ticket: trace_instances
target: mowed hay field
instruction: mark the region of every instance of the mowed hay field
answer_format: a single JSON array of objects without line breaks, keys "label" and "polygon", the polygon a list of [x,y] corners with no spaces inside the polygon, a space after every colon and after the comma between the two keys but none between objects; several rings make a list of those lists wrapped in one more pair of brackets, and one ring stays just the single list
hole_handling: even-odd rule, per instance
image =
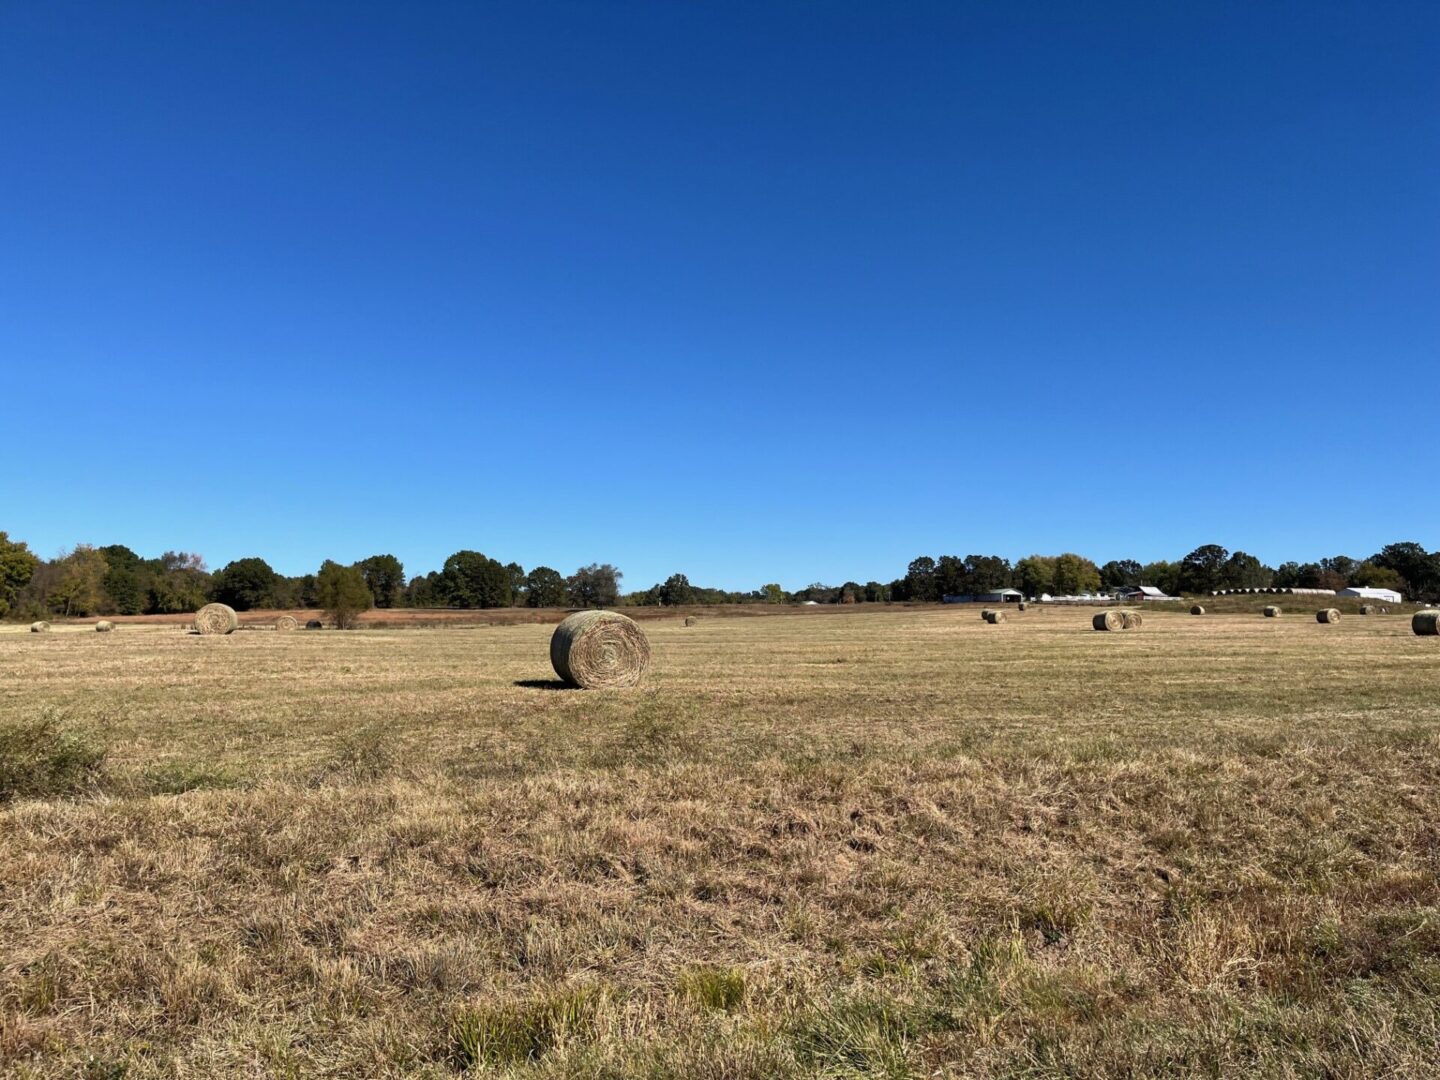
[{"label": "mowed hay field", "polygon": [[1440,642],[1411,635],[1408,617],[1348,617],[1329,627],[1292,602],[1293,618],[1147,612],[1143,630],[1096,634],[1087,609],[1013,611],[996,627],[968,608],[647,623],[653,672],[638,691],[557,690],[548,661],[549,625],[196,637],[149,626],[0,633],[0,777],[14,796],[0,807],[0,1066],[7,1075],[111,1077],[314,1076],[757,1077],[1435,1076],[1440,1056]]}]

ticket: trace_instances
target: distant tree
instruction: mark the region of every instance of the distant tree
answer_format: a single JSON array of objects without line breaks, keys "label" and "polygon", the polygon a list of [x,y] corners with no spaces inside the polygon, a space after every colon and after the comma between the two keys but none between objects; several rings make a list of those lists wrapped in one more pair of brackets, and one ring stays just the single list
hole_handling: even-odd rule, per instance
[{"label": "distant tree", "polygon": [[58,574],[48,599],[52,609],[65,616],[81,616],[99,613],[106,604],[107,598],[104,588],[104,581],[109,569],[103,553],[89,545],[78,545],[73,551],[59,560]]},{"label": "distant tree", "polygon": [[966,577],[966,594],[971,595],[980,595],[1011,587],[1012,569],[1008,560],[1000,556],[967,555],[964,561]]},{"label": "distant tree", "polygon": [[519,606],[525,603],[525,592],[527,585],[527,576],[522,566],[515,561],[505,565],[505,570],[508,577],[511,591],[511,606]]},{"label": "distant tree", "polygon": [[355,626],[359,615],[373,606],[373,597],[360,570],[355,566],[343,566],[331,560],[325,560],[316,576],[316,588],[319,605],[333,621],[338,629],[350,629]]},{"label": "distant tree", "polygon": [[839,604],[855,604],[863,600],[862,588],[857,582],[847,581],[840,587],[838,599]]},{"label": "distant tree", "polygon": [[547,566],[537,566],[526,575],[525,590],[525,606],[535,608],[561,607],[567,602],[565,579],[555,570]]},{"label": "distant tree", "polygon": [[785,590],[777,583],[769,583],[761,587],[760,592],[765,603],[774,604],[779,604],[785,602]]},{"label": "distant tree", "polygon": [[659,588],[660,603],[667,606],[675,606],[694,603],[696,598],[694,589],[684,574],[677,573],[668,578]]},{"label": "distant tree", "polygon": [[212,582],[203,558],[199,554],[167,551],[158,559],[150,562],[149,594],[147,612],[164,614],[195,611],[207,602]]},{"label": "distant tree", "polygon": [[1108,590],[1149,583],[1142,581],[1143,567],[1139,562],[1131,559],[1113,560],[1100,567],[1101,587]]},{"label": "distant tree", "polygon": [[106,560],[108,568],[103,585],[107,600],[102,609],[124,615],[134,615],[142,613],[146,608],[149,592],[149,567],[139,556],[125,545],[110,545],[99,549]]},{"label": "distant tree", "polygon": [[1220,545],[1208,544],[1193,550],[1181,561],[1181,589],[1185,592],[1200,594],[1208,593],[1224,587],[1224,568],[1229,556],[1229,551]]},{"label": "distant tree", "polygon": [[504,565],[475,551],[466,550],[455,553],[446,560],[441,576],[441,590],[450,605],[463,608],[486,608],[507,607],[511,605],[511,577]]},{"label": "distant tree", "polygon": [[1351,584],[1358,587],[1385,588],[1403,592],[1406,584],[1400,574],[1392,569],[1380,566],[1368,560],[1357,565],[1350,579]]},{"label": "distant tree", "polygon": [[591,564],[578,570],[567,579],[566,586],[570,603],[578,607],[602,607],[616,604],[619,596],[619,583],[623,576],[620,571],[610,564]]},{"label": "distant tree", "polygon": [[1014,568],[1014,577],[1017,587],[1027,596],[1036,597],[1057,591],[1055,584],[1055,558],[1046,556],[1034,555],[1018,560]]},{"label": "distant tree", "polygon": [[1054,588],[1060,595],[1073,595],[1083,593],[1092,593],[1100,589],[1100,571],[1093,561],[1073,553],[1066,553],[1056,557],[1054,563]]},{"label": "distant tree", "polygon": [[211,585],[211,599],[228,605],[238,611],[243,611],[267,607],[273,602],[273,592],[279,577],[266,561],[256,556],[231,562],[215,573]]},{"label": "distant tree", "polygon": [[1293,561],[1288,561],[1276,567],[1272,581],[1272,585],[1281,588],[1292,588],[1297,586],[1301,571],[1300,563]]},{"label": "distant tree", "polygon": [[376,608],[392,608],[401,605],[406,582],[403,565],[393,554],[373,555],[355,563],[373,597]]},{"label": "distant tree", "polygon": [[913,560],[908,566],[905,581],[906,599],[913,601],[932,601],[939,598],[935,579],[936,563],[934,559],[928,556],[922,556]]},{"label": "distant tree", "polygon": [[[929,592],[927,599],[942,599],[947,596],[962,596],[970,594],[970,586],[965,561],[958,556],[950,555],[942,555],[934,563],[933,569],[926,578],[920,579],[926,582]],[[915,561],[910,566],[915,567]]]},{"label": "distant tree", "polygon": [[1233,589],[1250,588],[1265,588],[1272,585],[1274,577],[1274,571],[1262,564],[1258,558],[1242,551],[1235,551],[1224,564],[1221,579],[1223,588]]},{"label": "distant tree", "polygon": [[413,577],[407,586],[405,602],[407,606],[413,608],[432,608],[444,606],[447,601],[444,593],[442,577],[439,572],[432,571],[426,575]]},{"label": "distant tree", "polygon": [[889,587],[877,581],[869,581],[864,588],[864,599],[868,602],[888,602],[890,598]]},{"label": "distant tree", "polygon": [[1416,542],[1401,542],[1387,545],[1369,560],[1376,565],[1391,570],[1400,575],[1406,585],[1403,591],[1413,597],[1429,600],[1440,597],[1440,552],[1429,553]]},{"label": "distant tree", "polygon": [[0,618],[7,616],[15,609],[21,593],[30,583],[40,564],[40,559],[32,553],[25,542],[10,541],[6,533],[0,530]]}]

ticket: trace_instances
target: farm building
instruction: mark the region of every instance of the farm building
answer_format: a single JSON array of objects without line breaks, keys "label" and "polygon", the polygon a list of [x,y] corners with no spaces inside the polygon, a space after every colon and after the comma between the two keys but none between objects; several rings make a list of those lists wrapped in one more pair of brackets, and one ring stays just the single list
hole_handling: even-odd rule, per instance
[{"label": "farm building", "polygon": [[1135,601],[1164,601],[1175,600],[1180,598],[1167,595],[1161,590],[1153,586],[1133,586],[1120,589],[1117,593],[1117,598]]},{"label": "farm building", "polygon": [[1402,602],[1403,598],[1399,592],[1390,589],[1373,587],[1348,587],[1338,591],[1336,595],[1340,596],[1361,598],[1388,603],[1398,604]]},{"label": "farm building", "polygon": [[942,597],[942,602],[947,604],[966,603],[1018,603],[1024,599],[1023,592],[1012,588],[1007,588],[973,595],[946,595]]}]

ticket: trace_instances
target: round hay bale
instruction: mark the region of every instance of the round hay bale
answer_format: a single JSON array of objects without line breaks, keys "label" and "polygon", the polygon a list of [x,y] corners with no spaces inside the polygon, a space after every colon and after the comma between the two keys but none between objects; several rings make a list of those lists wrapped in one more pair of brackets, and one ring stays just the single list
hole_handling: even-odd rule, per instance
[{"label": "round hay bale", "polygon": [[1412,618],[1412,631],[1419,636],[1440,636],[1440,610],[1423,610],[1414,614]]},{"label": "round hay bale", "polygon": [[221,635],[233,633],[239,626],[238,617],[233,608],[222,603],[210,603],[199,609],[195,616],[194,623],[196,632],[202,635]]},{"label": "round hay bale", "polygon": [[691,627],[698,623],[698,618],[693,616],[687,616],[684,620],[684,626]]},{"label": "round hay bale", "polygon": [[1273,605],[1265,606],[1263,614],[1267,618],[1273,618],[1280,617],[1281,613],[1281,609],[1277,606]]},{"label": "round hay bale", "polygon": [[1003,611],[993,610],[985,613],[985,621],[990,624],[998,624],[1004,622],[1007,614]]},{"label": "round hay bale", "polygon": [[323,624],[320,620],[312,619],[306,622],[305,629],[308,630],[323,630]]},{"label": "round hay bale", "polygon": [[110,632],[114,629],[114,625],[110,621],[104,620],[99,620],[95,626],[95,631],[104,633]]},{"label": "round hay bale", "polygon": [[288,632],[295,631],[299,625],[298,620],[291,616],[286,615],[278,618],[275,625],[275,629],[279,632]]},{"label": "round hay bale", "polygon": [[1020,601],[1017,606],[1019,611],[1023,612],[1027,610],[1027,602],[1023,601]]},{"label": "round hay bale", "polygon": [[980,613],[983,621],[989,622],[994,613],[993,609],[983,608]]},{"label": "round hay bale", "polygon": [[632,619],[616,612],[598,610],[578,612],[569,616],[558,625],[552,636],[550,647],[552,666],[561,679],[572,685],[587,689],[633,687],[642,680],[650,663],[650,648],[643,630]]},{"label": "round hay bale", "polygon": [[33,622],[30,627],[30,633],[41,633],[48,632],[51,628],[50,623],[44,620]]},{"label": "round hay bale", "polygon": [[1190,613],[1193,616],[1203,616],[1205,613],[1205,608],[1199,604],[1191,606]]},{"label": "round hay bale", "polygon": [[1123,628],[1127,630],[1141,628],[1143,624],[1143,618],[1141,614],[1137,612],[1122,612]]},{"label": "round hay bale", "polygon": [[1119,611],[1105,611],[1095,614],[1092,620],[1092,625],[1095,630],[1102,631],[1117,631],[1125,628],[1124,616]]},{"label": "round hay bale", "polygon": [[1316,616],[1317,622],[1324,624],[1334,624],[1340,622],[1341,612],[1337,609],[1330,608],[1317,611]]},{"label": "round hay bale", "polygon": [[1372,605],[1365,604],[1360,606],[1359,610],[1359,614],[1363,616],[1374,615],[1376,608]]}]

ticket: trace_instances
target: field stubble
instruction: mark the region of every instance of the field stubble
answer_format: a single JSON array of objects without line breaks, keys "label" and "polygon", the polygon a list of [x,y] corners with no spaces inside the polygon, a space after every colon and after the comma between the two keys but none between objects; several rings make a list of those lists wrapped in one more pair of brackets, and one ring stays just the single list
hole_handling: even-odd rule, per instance
[{"label": "field stubble", "polygon": [[114,634],[0,634],[0,777],[32,777],[0,805],[0,1064],[18,1076],[648,1076],[661,1077],[1223,1075],[1432,1076],[1440,1065],[1440,651],[1398,616],[1315,621],[1155,613],[1138,632],[1094,634],[1087,610],[1031,610],[996,628],[966,609],[649,623],[653,676],[639,691],[557,690],[546,659],[549,626],[198,637],[131,625]]}]

